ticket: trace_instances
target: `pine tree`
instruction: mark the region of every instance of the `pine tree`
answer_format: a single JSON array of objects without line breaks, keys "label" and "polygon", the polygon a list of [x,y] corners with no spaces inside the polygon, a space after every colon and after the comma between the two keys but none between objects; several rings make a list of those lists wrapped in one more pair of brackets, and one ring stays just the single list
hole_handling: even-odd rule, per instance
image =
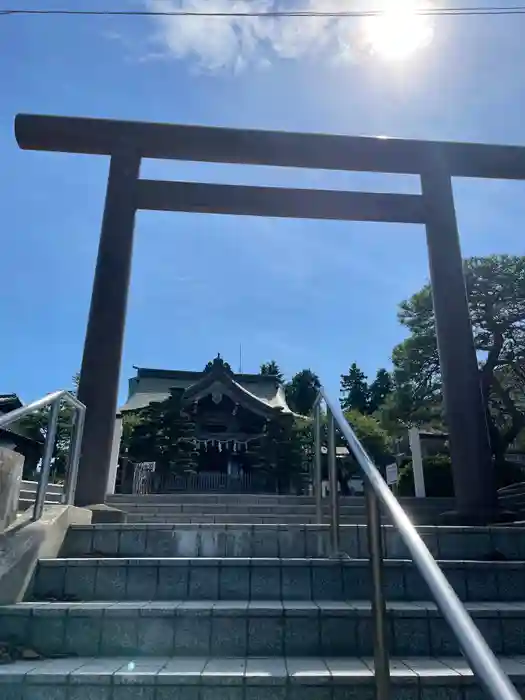
[{"label": "pine tree", "polygon": [[340,389],[342,396],[340,400],[341,404],[343,410],[356,410],[363,414],[368,413],[370,393],[366,375],[361,371],[354,362],[350,367],[348,373],[341,375]]},{"label": "pine tree", "polygon": [[376,377],[369,387],[369,401],[368,412],[371,414],[377,410],[385,403],[386,399],[393,390],[393,383],[391,375],[386,371],[388,370],[382,368],[377,371]]},{"label": "pine tree", "polygon": [[270,361],[262,363],[260,367],[260,375],[270,375],[276,377],[281,384],[284,380],[284,376],[279,366],[275,360],[270,360]]},{"label": "pine tree", "polygon": [[279,492],[288,493],[291,481],[300,475],[305,457],[302,450],[302,442],[292,416],[286,416],[269,422],[261,444],[260,455],[261,461],[268,475],[274,476]]},{"label": "pine tree", "polygon": [[193,414],[193,410],[182,406],[180,390],[173,390],[165,401],[151,404],[141,412],[141,421],[134,429],[129,441],[129,456],[132,461],[155,461],[160,471],[180,472],[196,467],[198,454],[195,442],[195,426]]},{"label": "pine tree", "polygon": [[304,369],[293,376],[292,380],[285,385],[285,393],[288,404],[292,410],[301,415],[307,416],[311,412],[320,387],[320,381],[317,375],[311,369]]},{"label": "pine tree", "polygon": [[189,406],[183,406],[181,398],[183,392],[179,390],[172,390],[169,397],[163,404],[163,410],[161,421],[166,441],[166,465],[169,471],[178,473],[196,468],[198,451],[196,447],[195,438],[194,408]]}]

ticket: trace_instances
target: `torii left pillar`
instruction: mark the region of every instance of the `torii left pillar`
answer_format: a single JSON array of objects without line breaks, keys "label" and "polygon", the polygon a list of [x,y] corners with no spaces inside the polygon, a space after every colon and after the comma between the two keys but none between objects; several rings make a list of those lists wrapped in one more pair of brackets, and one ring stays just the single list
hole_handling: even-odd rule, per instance
[{"label": "torii left pillar", "polygon": [[139,174],[141,158],[132,148],[123,148],[111,156],[103,220],[78,391],[78,399],[87,406],[83,442],[75,500],[75,505],[82,506],[103,503],[106,494],[117,410],[118,390],[132,258],[136,201],[136,185]]}]

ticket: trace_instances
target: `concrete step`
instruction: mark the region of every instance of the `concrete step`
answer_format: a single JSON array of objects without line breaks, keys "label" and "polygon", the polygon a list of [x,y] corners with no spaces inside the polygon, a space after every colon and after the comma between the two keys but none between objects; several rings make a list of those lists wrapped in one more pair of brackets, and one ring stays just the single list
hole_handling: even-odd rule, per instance
[{"label": "concrete step", "polygon": [[[37,481],[32,481],[22,480],[18,504],[18,509],[20,512],[24,511],[33,506],[36,497],[37,485]],[[63,489],[61,485],[49,484],[46,493],[45,504],[53,504],[60,503],[62,497]]]},{"label": "concrete step", "polygon": [[[205,656],[210,655],[260,657],[280,656],[325,657],[374,656],[374,634],[370,603],[366,601],[284,601],[244,601],[189,601],[70,603],[22,604],[0,607],[0,628],[13,644],[29,647],[43,656],[126,656],[135,659],[150,656]],[[402,657],[433,656],[459,656],[461,651],[454,635],[432,602],[388,602],[387,634],[390,654]],[[473,603],[467,603],[467,608],[493,651],[498,654],[525,654],[525,603]]]},{"label": "concrete step", "polygon": [[[61,493],[50,491],[46,491],[46,502],[54,502],[59,503],[63,494]],[[30,500],[34,502],[36,496],[36,492],[24,489],[20,489],[20,499]]]},{"label": "concrete step", "polygon": [[[241,504],[208,504],[196,503],[192,504],[184,503],[164,503],[128,503],[112,504],[129,513],[152,514],[156,513],[160,514],[217,515],[241,515],[245,514],[262,515],[274,514],[279,515],[294,515],[315,516],[316,510],[314,505],[298,504],[291,505],[275,504],[276,505],[255,503]],[[362,504],[346,504],[340,506],[340,514],[348,516],[366,514],[366,506]],[[440,508],[421,506],[412,506],[411,512],[415,513],[442,512]],[[329,508],[325,505],[322,512],[329,517]]]},{"label": "concrete step", "polygon": [[525,482],[521,482],[501,489],[498,492],[499,501],[506,509],[520,513],[523,517],[523,513],[525,510]]},{"label": "concrete step", "polygon": [[[22,480],[21,485],[21,491],[27,491],[34,494],[36,493],[38,485],[38,481]],[[47,489],[47,494],[61,494],[63,491],[63,487],[61,484],[57,484],[49,483]]]},{"label": "concrete step", "polygon": [[[71,559],[43,559],[39,561],[29,597],[36,600],[63,599],[92,601],[119,600],[360,600],[369,598],[371,586],[369,561],[362,559],[335,560],[329,559],[156,558],[91,558]],[[462,601],[521,601],[525,590],[525,562],[517,562],[440,561],[440,566]],[[428,588],[410,560],[384,560],[384,591],[386,599],[394,601],[426,600],[429,596]]]},{"label": "concrete step", "polygon": [[[295,524],[299,525],[306,524],[318,524],[315,516],[310,517],[289,515],[282,515],[278,516],[266,515],[257,516],[252,514],[236,515],[212,515],[214,516],[177,514],[171,515],[160,515],[154,514],[144,515],[132,513],[127,515],[126,522],[133,523],[158,524],[219,524],[254,525],[259,524],[280,525]],[[420,526],[438,524],[440,519],[439,514],[427,513],[421,514],[411,514],[410,518],[413,524]],[[340,519],[341,524],[367,525],[367,517],[363,514],[349,517],[344,516]],[[382,522],[388,525],[388,518],[382,516]],[[327,516],[323,522],[329,522]]]},{"label": "concrete step", "polygon": [[[171,523],[284,523],[313,523],[317,522],[314,498],[309,496],[290,496],[243,494],[164,494],[144,496],[137,496],[126,494],[117,494],[107,497],[107,503],[120,508],[128,513],[128,522]],[[441,513],[453,507],[453,499],[428,499],[406,498],[400,501],[413,522],[419,524],[438,524]],[[364,499],[360,497],[341,497],[340,503],[341,521],[349,523],[366,523],[366,511]],[[324,504],[324,520],[329,521],[329,510],[326,498]]]},{"label": "concrete step", "polygon": [[[213,504],[236,505],[250,504],[271,505],[315,505],[315,497],[309,496],[250,494],[217,494],[195,493],[170,493],[166,494],[150,494],[146,495],[124,494],[110,494],[105,498],[108,503],[122,504],[149,503],[159,504],[163,503],[182,504],[196,504],[209,505]],[[413,505],[425,507],[452,508],[455,502],[453,498],[430,498],[400,497],[399,501],[403,507]],[[365,504],[364,497],[360,496],[340,496],[341,505],[357,506]]]},{"label": "concrete step", "polygon": [[[95,700],[232,700],[370,700],[374,697],[375,681],[373,660],[369,658],[306,658],[302,657],[234,658],[198,656],[190,658],[151,657],[146,659],[112,657],[95,659],[88,657],[47,660],[20,661],[0,668],[3,698],[8,700]],[[421,657],[404,659],[392,658],[390,662],[392,673],[392,699],[409,698],[413,700],[437,700],[441,698],[485,698],[464,658]],[[522,693],[525,685],[525,663],[523,657],[500,657],[500,663]]]},{"label": "concrete step", "polygon": [[[299,525],[316,523],[316,518],[302,515],[256,515],[249,513],[234,515],[230,514],[212,515],[194,515],[171,513],[160,514],[156,513],[150,514],[143,514],[139,512],[127,514],[127,522],[132,523],[159,524],[225,524],[253,525],[260,524],[279,525],[294,524]],[[363,515],[347,518],[342,518],[341,522],[360,524],[365,524],[367,516]]]},{"label": "concrete step", "polygon": [[[221,516],[229,514],[236,516],[250,514],[254,516],[276,515],[285,516],[296,516],[301,515],[307,518],[315,517],[316,510],[314,500],[298,497],[293,501],[289,497],[281,502],[271,497],[267,499],[224,501],[194,499],[190,500],[174,500],[168,497],[150,497],[144,496],[131,500],[107,499],[108,504],[113,505],[133,514],[159,514],[173,516],[187,515],[208,517],[213,516]],[[407,503],[401,504],[412,518],[422,522],[426,517],[437,523],[439,515],[454,506],[445,499],[435,499],[437,503],[426,499],[407,499]],[[363,498],[341,498],[340,511],[344,517],[361,516],[367,512]],[[325,499],[323,506],[324,514],[329,517],[329,506]]]},{"label": "concrete step", "polygon": [[[177,492],[173,493],[145,494],[141,495],[137,494],[108,494],[105,500],[109,503],[161,503],[184,504],[203,504],[210,505],[214,504],[235,505],[241,504],[282,505],[315,505],[315,500],[313,496],[305,496],[270,494],[242,494],[220,493],[191,493]],[[364,502],[362,497],[351,497],[356,504]]]},{"label": "concrete step", "polygon": [[[253,525],[239,526],[184,524],[178,525],[160,524],[153,527],[143,524],[70,526],[60,555],[64,557],[99,556],[118,557],[293,557],[325,557],[329,555],[329,527],[325,525]],[[422,526],[417,529],[434,557],[443,559],[484,560],[496,559],[525,560],[525,527],[476,527]],[[368,558],[368,547],[366,527],[362,525],[342,525],[340,529],[341,550],[348,556],[354,558]],[[408,553],[396,529],[389,525],[383,527],[383,541],[385,556],[389,558],[408,558]]]},{"label": "concrete step", "polygon": [[[244,525],[267,524],[281,525],[290,524],[316,524],[317,520],[315,516],[310,517],[289,515],[281,515],[277,516],[245,514],[241,515],[203,515],[165,514],[161,515],[155,514],[148,514],[132,513],[127,515],[127,523],[167,524],[239,524]],[[439,519],[438,515],[434,517],[427,513],[423,516],[411,515],[412,523],[419,525],[435,525]],[[349,517],[342,517],[340,521],[343,524],[358,524],[365,525],[367,521],[366,516],[362,514]],[[388,519],[383,517],[382,522],[387,523]],[[324,522],[328,522],[328,518],[324,518]]]},{"label": "concrete step", "polygon": [[[18,503],[18,511],[21,512],[26,510],[34,505],[34,498],[29,499],[21,498]],[[55,505],[61,501],[57,500],[50,500],[46,497],[45,501],[45,505]]]},{"label": "concrete step", "polygon": [[[309,517],[315,516],[315,505],[296,505],[292,506],[279,504],[274,505],[248,504],[182,504],[161,503],[140,504],[119,504],[119,507],[129,513],[147,514],[192,515],[243,515],[247,514],[256,515],[293,515]],[[367,511],[364,506],[343,506],[340,510],[341,514],[351,515],[356,514],[363,514]],[[329,515],[328,508],[324,508],[325,516]]]}]

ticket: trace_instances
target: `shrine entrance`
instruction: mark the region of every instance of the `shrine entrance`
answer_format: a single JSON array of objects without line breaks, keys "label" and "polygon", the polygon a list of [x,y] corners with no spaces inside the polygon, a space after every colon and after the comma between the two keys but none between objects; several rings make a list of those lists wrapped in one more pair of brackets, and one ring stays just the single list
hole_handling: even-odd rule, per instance
[{"label": "shrine entrance", "polygon": [[234,477],[239,477],[250,472],[250,460],[246,450],[236,449],[233,444],[223,443],[211,440],[199,445],[198,466],[199,472],[204,472],[219,473]]},{"label": "shrine entrance", "polygon": [[[478,522],[497,520],[497,497],[491,451],[468,308],[452,187],[452,176],[525,180],[525,149],[519,147],[262,131],[34,115],[17,115],[15,122],[16,138],[21,148],[110,156],[109,179],[78,393],[87,410],[76,498],[77,505],[100,503],[105,499],[110,467],[133,243],[135,212],[142,209],[240,215],[424,224],[426,233],[439,354],[458,514],[466,519],[474,514]],[[139,176],[142,158],[155,158],[333,170],[412,174],[420,177],[422,194],[414,195],[247,186],[146,180]]]},{"label": "shrine entrance", "polygon": [[[274,494],[276,485],[268,467],[271,460],[269,456],[268,431],[273,435],[286,428],[298,418],[288,406],[282,384],[277,376],[254,373],[236,373],[218,356],[201,371],[154,369],[136,367],[137,375],[129,380],[129,398],[119,410],[119,421],[125,416],[172,398],[184,418],[179,438],[184,444],[179,462],[174,454],[168,463],[162,462],[151,481],[157,494],[174,490],[211,491],[218,490],[249,491],[250,485],[262,493],[265,489]],[[155,452],[140,453],[140,461],[156,461]],[[115,454],[122,452],[117,444]],[[134,454],[127,457],[134,460]]]}]

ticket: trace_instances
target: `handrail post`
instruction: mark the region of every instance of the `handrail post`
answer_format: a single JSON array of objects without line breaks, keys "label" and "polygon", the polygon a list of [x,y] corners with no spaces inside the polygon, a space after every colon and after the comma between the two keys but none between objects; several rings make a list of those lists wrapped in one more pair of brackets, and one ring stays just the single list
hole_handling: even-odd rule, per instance
[{"label": "handrail post", "polygon": [[60,405],[60,400],[55,400],[51,407],[48,421],[47,432],[42,463],[33,512],[33,520],[38,520],[42,515],[47,489],[52,459],[54,451]]},{"label": "handrail post", "polygon": [[315,501],[316,523],[320,525],[323,521],[322,484],[321,430],[321,402],[318,400],[315,407],[314,420],[314,488]]},{"label": "handrail post", "polygon": [[335,422],[334,416],[329,408],[328,413],[328,464],[329,478],[330,500],[331,528],[331,542],[332,556],[337,556],[340,550],[339,543],[339,500],[336,457]]},{"label": "handrail post", "polygon": [[371,496],[367,496],[370,544],[370,554],[374,586],[374,621],[379,642],[376,646],[376,671],[377,697],[381,700],[387,700],[389,688],[389,671],[385,629],[385,609],[381,576],[381,530],[377,503],[381,504],[396,527],[416,566],[426,583],[440,611],[456,637],[463,653],[486,693],[493,700],[521,700],[520,695],[485,640],[420,536],[347,421],[338,402],[332,402],[321,386],[320,392],[328,411],[333,417],[363,472],[377,502],[373,504]]},{"label": "handrail post", "polygon": [[63,503],[69,505],[73,505],[77,480],[84,424],[85,413],[85,409],[77,407],[74,414],[70,445],[66,473],[66,483],[64,488]]},{"label": "handrail post", "polygon": [[389,659],[386,629],[386,608],[383,584],[383,555],[380,513],[378,500],[366,475],[364,480],[367,516],[367,529],[368,543],[372,581],[372,614],[374,630],[374,656],[375,668],[376,700],[388,700],[390,692],[390,678]]},{"label": "handrail post", "polygon": [[65,476],[61,501],[62,504],[69,504],[69,495],[71,488],[71,465],[73,457],[72,456],[74,446],[76,442],[77,428],[78,417],[79,413],[78,409],[75,409],[73,413],[72,422],[70,430],[70,439],[66,465],[65,472]]}]

